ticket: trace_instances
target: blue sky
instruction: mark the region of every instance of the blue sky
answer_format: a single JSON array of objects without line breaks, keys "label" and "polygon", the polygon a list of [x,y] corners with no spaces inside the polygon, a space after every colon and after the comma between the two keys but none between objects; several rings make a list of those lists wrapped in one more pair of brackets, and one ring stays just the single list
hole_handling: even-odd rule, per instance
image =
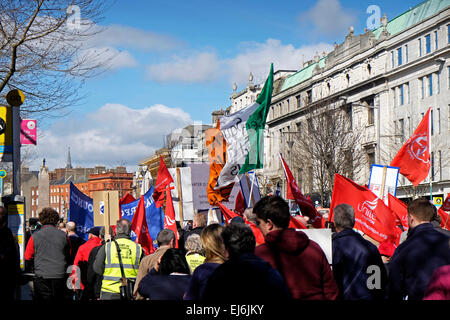
[{"label": "blue sky", "polygon": [[229,106],[233,82],[238,83],[238,90],[245,88],[250,70],[254,74],[256,82],[265,80],[271,61],[276,69],[300,69],[302,59],[312,59],[315,52],[330,51],[334,42],[342,43],[350,25],[354,26],[356,34],[363,33],[369,14],[365,12],[370,5],[377,5],[390,19],[416,5],[420,1],[403,0],[398,2],[388,1],[357,1],[335,0],[294,1],[211,1],[115,0],[98,25],[108,28],[87,44],[92,48],[106,49],[116,54],[103,56],[110,69],[100,76],[87,81],[83,89],[86,99],[69,115],[41,128],[35,160],[30,165],[35,170],[45,156],[50,169],[65,166],[67,147],[71,148],[73,164],[77,166],[91,166],[97,164],[112,166],[123,164],[130,168],[136,167],[138,161],[162,146],[163,136],[174,129],[195,121],[210,124],[212,111]]}]

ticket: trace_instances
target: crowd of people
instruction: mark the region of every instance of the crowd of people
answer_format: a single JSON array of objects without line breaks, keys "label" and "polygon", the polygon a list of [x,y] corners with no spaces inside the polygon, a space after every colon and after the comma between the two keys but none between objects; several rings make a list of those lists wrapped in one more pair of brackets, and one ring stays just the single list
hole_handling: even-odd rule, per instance
[{"label": "crowd of people", "polygon": [[[216,222],[208,224],[205,213],[196,213],[189,228],[179,229],[178,238],[172,230],[164,229],[158,233],[156,251],[147,256],[139,244],[131,240],[131,222],[121,218],[110,232],[113,236],[105,241],[105,227],[90,228],[87,242],[76,235],[76,225],[73,221],[60,226],[59,214],[51,208],[44,208],[39,214],[40,228],[33,229],[26,244],[25,257],[27,267],[33,272],[33,299],[38,301],[51,300],[186,300],[216,302],[284,301],[292,300],[450,300],[450,237],[447,230],[439,230],[433,223],[437,209],[426,199],[416,199],[408,204],[408,231],[398,248],[388,243],[381,243],[378,247],[355,230],[355,213],[351,205],[341,204],[333,208],[332,259],[331,265],[322,248],[302,231],[289,228],[291,216],[287,202],[279,196],[266,196],[244,212],[243,216],[223,225]],[[0,296],[5,299],[14,299],[14,291],[21,282],[17,248],[12,234],[6,225],[6,210],[0,206]]]}]

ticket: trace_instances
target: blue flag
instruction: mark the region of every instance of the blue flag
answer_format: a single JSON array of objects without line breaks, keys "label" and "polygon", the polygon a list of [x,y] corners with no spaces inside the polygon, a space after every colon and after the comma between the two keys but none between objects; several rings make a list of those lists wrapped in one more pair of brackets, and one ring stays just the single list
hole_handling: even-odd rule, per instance
[{"label": "blue flag", "polygon": [[[153,185],[144,195],[146,217],[149,233],[153,241],[153,245],[156,249],[157,245],[157,241],[156,241],[158,233],[164,228],[164,213],[162,208],[157,208],[152,196],[154,191]],[[140,200],[140,198],[130,203],[121,205],[121,217],[126,219],[131,222],[133,218]]]},{"label": "blue flag", "polygon": [[94,226],[93,209],[93,199],[89,197],[83,193],[72,183],[70,183],[70,197],[69,206],[68,221],[72,221],[76,223],[77,227],[77,231],[76,232],[78,236],[85,240],[88,240],[88,230]]}]

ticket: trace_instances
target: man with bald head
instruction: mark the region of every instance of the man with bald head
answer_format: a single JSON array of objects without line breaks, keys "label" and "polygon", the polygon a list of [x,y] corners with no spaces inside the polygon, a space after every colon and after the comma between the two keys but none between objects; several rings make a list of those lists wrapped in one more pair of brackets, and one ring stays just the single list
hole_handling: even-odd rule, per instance
[{"label": "man with bald head", "polygon": [[67,234],[69,239],[71,250],[70,259],[69,257],[68,266],[73,265],[79,247],[85,243],[86,241],[79,237],[76,232],[77,227],[75,222],[71,221],[68,221],[66,225]]}]

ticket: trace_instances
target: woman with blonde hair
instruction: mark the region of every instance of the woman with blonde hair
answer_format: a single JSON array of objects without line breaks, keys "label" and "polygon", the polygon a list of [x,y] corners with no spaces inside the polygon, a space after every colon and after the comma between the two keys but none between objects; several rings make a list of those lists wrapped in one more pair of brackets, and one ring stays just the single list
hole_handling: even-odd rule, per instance
[{"label": "woman with blonde hair", "polygon": [[219,266],[226,260],[225,255],[225,249],[221,235],[224,229],[223,225],[217,224],[211,224],[204,228],[200,236],[206,258],[204,263],[197,267],[194,272],[184,298],[186,300],[202,300],[203,292],[207,282],[210,276],[215,270]]}]

